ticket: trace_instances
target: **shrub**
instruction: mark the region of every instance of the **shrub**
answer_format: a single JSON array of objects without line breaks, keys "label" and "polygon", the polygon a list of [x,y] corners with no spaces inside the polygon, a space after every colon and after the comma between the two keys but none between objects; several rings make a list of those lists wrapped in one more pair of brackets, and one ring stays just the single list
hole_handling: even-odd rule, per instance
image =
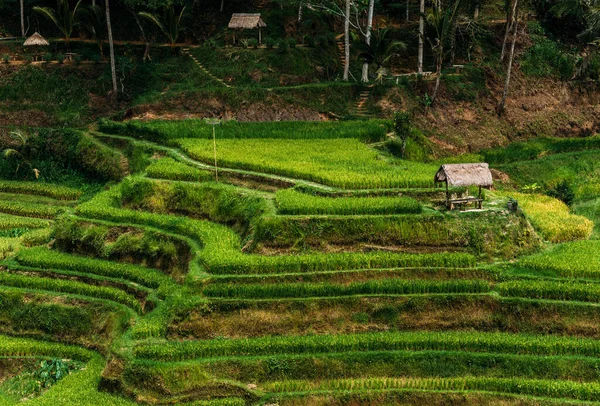
[{"label": "shrub", "polygon": [[571,79],[575,69],[575,57],[563,51],[558,43],[549,39],[541,38],[526,53],[521,64],[521,70],[525,73],[531,76],[541,77],[552,76],[557,76],[565,80]]},{"label": "shrub", "polygon": [[9,64],[10,62],[10,55],[6,54],[5,53],[2,57],[2,59],[5,64]]},{"label": "shrub", "polygon": [[57,60],[59,64],[63,64],[66,58],[67,57],[63,54],[57,54],[56,56],[56,60]]},{"label": "shrub", "polygon": [[277,40],[274,39],[269,37],[270,38],[266,38],[265,43],[267,49],[273,49],[277,44],[278,43]]},{"label": "shrub", "polygon": [[563,180],[552,189],[547,192],[549,196],[560,200],[568,206],[572,206],[575,199],[575,193],[573,189],[567,180]]}]

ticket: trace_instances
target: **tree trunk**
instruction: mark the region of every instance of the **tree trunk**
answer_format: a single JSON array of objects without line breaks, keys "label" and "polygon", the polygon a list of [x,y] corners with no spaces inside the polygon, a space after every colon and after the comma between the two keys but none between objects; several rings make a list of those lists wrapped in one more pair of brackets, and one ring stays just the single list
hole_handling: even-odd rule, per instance
[{"label": "tree trunk", "polygon": [[24,7],[24,0],[20,0],[20,13],[21,31],[22,37],[26,37],[25,26]]},{"label": "tree trunk", "polygon": [[500,61],[503,62],[505,57],[506,51],[506,45],[508,41],[509,36],[514,24],[516,24],[515,15],[516,17],[516,12],[518,5],[518,0],[513,0],[512,6],[507,7],[507,16],[506,29],[503,42],[501,53]]},{"label": "tree trunk", "polygon": [[406,22],[409,22],[409,18],[410,16],[409,12],[410,0],[407,0],[406,3]]},{"label": "tree trunk", "polygon": [[301,1],[299,2],[298,15],[298,22],[300,23],[302,21],[303,15],[303,1]]},{"label": "tree trunk", "polygon": [[440,46],[439,53],[436,57],[436,82],[433,95],[431,101],[431,105],[433,105],[436,101],[440,85],[441,79],[441,75],[443,60],[443,49],[441,43]]},{"label": "tree trunk", "polygon": [[345,14],[344,19],[345,19],[344,26],[344,46],[345,52],[344,69],[343,80],[348,82],[349,78],[350,56],[350,22],[351,4],[351,0],[346,0]]},{"label": "tree trunk", "polygon": [[118,89],[116,72],[115,55],[114,50],[114,46],[110,13],[110,9],[109,0],[105,0],[106,20],[108,35],[110,54],[111,72],[112,76],[113,92],[113,97],[117,98],[118,94]]},{"label": "tree trunk", "polygon": [[[374,9],[374,0],[370,0],[369,5],[367,25],[367,29],[365,37],[365,43],[370,46],[373,23]],[[362,73],[361,82],[369,82],[368,71],[369,73],[369,64],[365,62],[362,68]]]},{"label": "tree trunk", "polygon": [[502,115],[505,111],[506,99],[507,99],[510,82],[514,57],[515,46],[518,33],[518,22],[515,14],[515,19],[513,35],[511,47],[509,55],[509,59],[504,89],[502,99],[498,106],[497,111],[498,115]]},{"label": "tree trunk", "polygon": [[133,8],[129,7],[127,7],[130,12],[135,20],[136,24],[140,30],[142,37],[146,44],[143,57],[143,62],[146,62],[147,60],[151,61],[152,60],[150,55],[151,47],[151,42],[145,33],[145,31],[141,22],[138,15]]},{"label": "tree trunk", "polygon": [[221,0],[220,8],[220,12],[223,12],[224,10],[224,4],[225,0]]},{"label": "tree trunk", "polygon": [[95,7],[96,5],[96,0],[92,0],[92,6]]},{"label": "tree trunk", "polygon": [[418,57],[418,73],[421,74],[423,73],[424,53],[424,46],[425,24],[424,17],[425,9],[425,0],[420,0],[420,11],[419,30],[419,34]]}]

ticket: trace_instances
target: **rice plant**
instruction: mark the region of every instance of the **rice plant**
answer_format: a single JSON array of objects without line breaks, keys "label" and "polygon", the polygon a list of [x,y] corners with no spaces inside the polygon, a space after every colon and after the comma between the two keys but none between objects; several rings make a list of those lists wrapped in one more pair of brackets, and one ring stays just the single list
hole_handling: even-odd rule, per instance
[{"label": "rice plant", "polygon": [[207,296],[211,297],[256,299],[267,298],[327,297],[356,295],[396,295],[419,294],[458,293],[487,293],[490,289],[489,283],[483,281],[473,280],[441,281],[384,279],[374,281],[356,282],[345,285],[326,283],[290,283],[268,284],[212,284],[206,287],[203,292]]},{"label": "rice plant", "polygon": [[[418,162],[398,160],[391,164],[379,159],[377,152],[356,139],[330,139],[317,142],[310,140],[254,139],[225,139],[218,142],[218,159],[221,166],[257,171],[297,178],[347,189],[390,188],[433,187],[433,177],[438,167],[434,165]],[[212,141],[201,139],[176,139],[174,142],[193,158],[209,164],[213,163],[213,148]]]},{"label": "rice plant", "polygon": [[[299,122],[281,121],[255,123],[251,122],[242,123],[233,121],[225,122],[217,131],[217,138],[222,139],[253,139],[260,138],[286,140],[299,139],[315,140],[328,139],[354,138],[366,141],[380,141],[384,139],[386,132],[386,123],[383,119],[362,121],[330,122]],[[212,127],[202,120],[190,119],[186,120],[168,121],[164,120],[116,122],[102,119],[99,126],[101,132],[124,135],[160,142],[169,142],[177,138],[187,138],[208,139],[212,138]]]},{"label": "rice plant", "polygon": [[10,181],[0,180],[0,192],[13,193],[29,194],[49,197],[61,200],[76,200],[83,194],[80,190],[58,185],[39,182],[32,182]]},{"label": "rice plant", "polygon": [[146,168],[146,172],[149,177],[157,179],[162,179],[186,181],[195,181],[200,182],[212,180],[214,177],[212,173],[198,169],[177,161],[169,157],[165,157],[155,160]]},{"label": "rice plant", "polygon": [[293,215],[349,215],[372,214],[416,214],[421,213],[422,207],[419,202],[414,199],[406,197],[365,197],[361,198],[348,197],[330,198],[311,195],[298,192],[292,189],[278,191],[276,195],[276,201],[279,213]]}]

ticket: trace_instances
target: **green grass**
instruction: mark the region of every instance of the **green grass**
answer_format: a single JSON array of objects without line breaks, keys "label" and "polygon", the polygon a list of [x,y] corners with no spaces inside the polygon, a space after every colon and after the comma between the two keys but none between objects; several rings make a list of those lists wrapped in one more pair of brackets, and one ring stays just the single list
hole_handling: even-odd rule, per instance
[{"label": "green grass", "polygon": [[600,197],[599,199],[591,200],[583,202],[578,203],[574,206],[574,210],[576,214],[583,216],[591,220],[595,225],[594,230],[592,234],[592,238],[597,240],[600,239]]},{"label": "green grass", "polygon": [[[252,139],[224,139],[217,142],[218,160],[221,166],[264,172],[307,180],[347,189],[433,187],[433,178],[438,166],[422,163],[398,160],[391,164],[378,158],[378,153],[356,139],[329,139],[316,142],[312,140]],[[213,159],[213,148],[212,141],[199,139],[176,139],[176,143],[193,158],[210,164]]]},{"label": "green grass", "polygon": [[583,151],[595,149],[600,149],[600,136],[596,135],[591,137],[581,138],[536,138],[528,141],[513,143],[506,147],[482,151],[485,161],[493,165],[505,164],[513,162],[532,160],[541,158],[547,155],[564,153],[568,152]]},{"label": "green grass", "polygon": [[[258,123],[229,121],[216,128],[216,136],[217,140],[230,139],[258,139],[296,140],[303,139],[308,140],[343,139],[357,139],[367,141],[381,141],[386,135],[386,120],[367,120],[365,121],[319,122],[301,121],[282,121],[262,122]],[[202,120],[188,119],[189,120],[167,121],[166,120],[117,122],[102,120],[99,127],[100,131],[111,134],[125,135],[165,143],[170,143],[180,138],[213,139],[213,127]]]},{"label": "green grass", "polygon": [[600,196],[600,150],[565,153],[542,157],[534,160],[518,162],[497,166],[496,168],[506,173],[521,187],[536,184],[550,190],[562,181],[566,181],[573,187],[577,201],[595,198]]},{"label": "green grass", "polygon": [[292,189],[281,190],[276,193],[276,203],[280,214],[297,215],[349,215],[372,214],[416,214],[421,213],[422,207],[420,203],[414,199],[406,197],[375,197],[371,198],[365,197],[348,197],[330,198],[311,195],[298,192]]}]

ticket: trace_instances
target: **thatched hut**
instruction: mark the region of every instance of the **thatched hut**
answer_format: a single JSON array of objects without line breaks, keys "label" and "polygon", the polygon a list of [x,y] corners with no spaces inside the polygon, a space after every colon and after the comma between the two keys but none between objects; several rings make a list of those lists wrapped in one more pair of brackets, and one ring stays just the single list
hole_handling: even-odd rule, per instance
[{"label": "thatched hut", "polygon": [[[442,165],[436,174],[434,180],[435,184],[446,183],[446,200],[447,206],[452,210],[456,204],[464,204],[472,202],[478,203],[480,209],[482,205],[482,188],[491,188],[493,185],[493,178],[487,163],[474,163],[470,164],[448,164]],[[450,199],[449,186],[460,187],[479,186],[479,193],[478,197],[469,197],[457,199]]]},{"label": "thatched hut", "polygon": [[34,34],[25,41],[23,45],[27,47],[31,47],[31,46],[35,47],[36,54],[35,56],[37,61],[38,50],[38,46],[49,46],[49,42],[41,35],[37,32],[34,33]]},{"label": "thatched hut", "polygon": [[229,23],[228,28],[233,30],[233,41],[235,45],[235,32],[239,30],[258,29],[258,39],[259,45],[262,41],[262,28],[266,28],[266,25],[262,18],[260,13],[234,13]]}]

